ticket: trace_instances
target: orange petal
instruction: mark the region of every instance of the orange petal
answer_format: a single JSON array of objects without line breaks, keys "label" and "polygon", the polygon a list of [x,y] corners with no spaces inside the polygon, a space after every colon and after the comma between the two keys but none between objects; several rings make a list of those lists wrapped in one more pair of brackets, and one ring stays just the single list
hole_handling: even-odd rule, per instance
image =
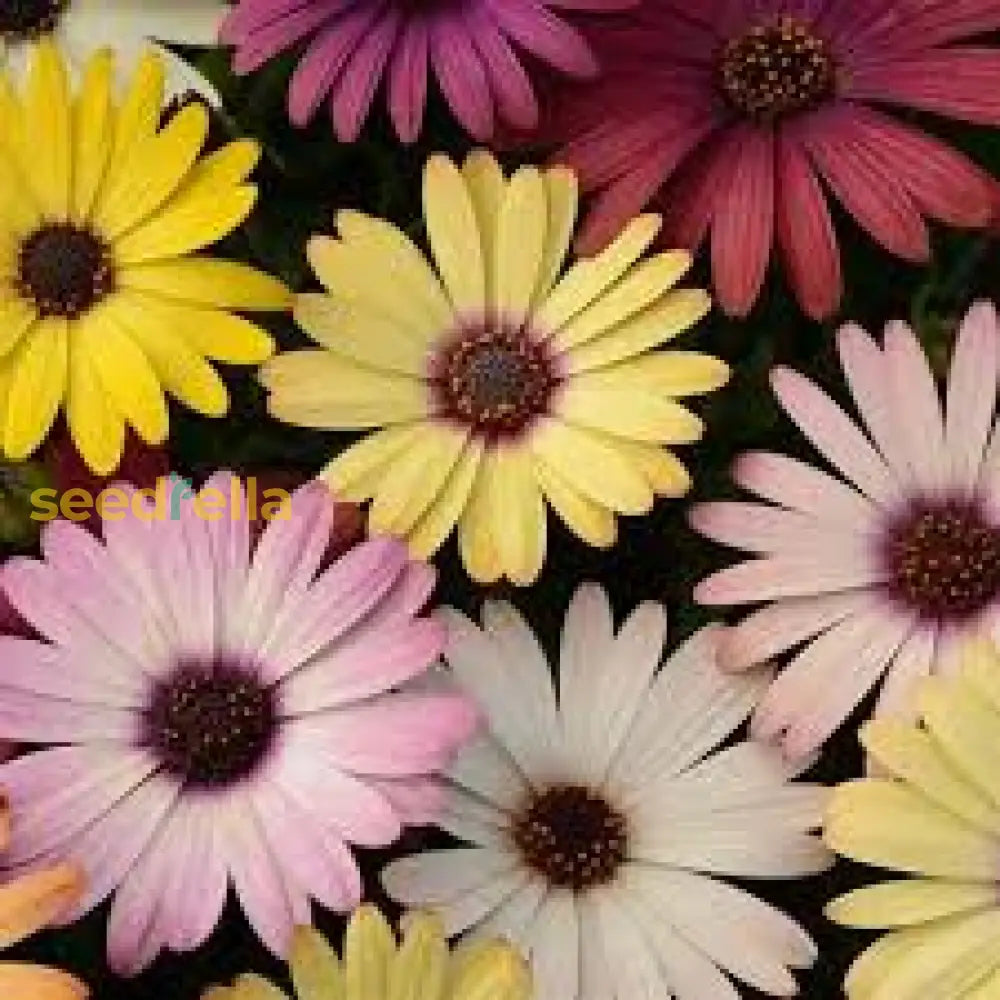
[{"label": "orange petal", "polygon": [[[81,896],[83,889],[83,874],[75,867],[65,863],[54,867],[25,875],[0,888],[0,947],[6,948],[50,924],[66,912]],[[0,996],[8,995],[0,988]]]},{"label": "orange petal", "polygon": [[0,964],[0,996],[15,998],[31,998],[31,1000],[84,1000],[89,994],[89,990],[79,981],[67,973],[41,966],[11,962]]}]

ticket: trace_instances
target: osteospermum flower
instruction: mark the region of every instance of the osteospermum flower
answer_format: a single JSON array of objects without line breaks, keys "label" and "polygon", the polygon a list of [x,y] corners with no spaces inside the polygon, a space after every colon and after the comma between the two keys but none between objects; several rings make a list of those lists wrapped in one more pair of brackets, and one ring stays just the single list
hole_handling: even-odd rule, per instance
[{"label": "osteospermum flower", "polygon": [[107,952],[114,968],[131,972],[148,964],[160,950],[189,951],[208,937],[222,911],[230,881],[253,928],[273,952],[286,954],[294,925],[310,922],[310,897],[336,910],[351,911],[361,899],[360,873],[348,845],[388,845],[405,824],[429,821],[441,795],[435,777],[471,730],[475,716],[467,700],[453,693],[410,690],[445,641],[442,623],[418,615],[433,586],[433,571],[410,560],[398,539],[363,542],[317,575],[331,533],[332,506],[326,486],[312,482],[283,503],[251,552],[246,501],[239,481],[220,473],[195,498],[178,489],[160,518],[150,500],[125,489],[131,513],[105,519],[103,543],[81,526],[57,519],[43,533],[44,561],[17,559],[4,564],[0,579],[15,607],[47,641],[3,638],[4,685],[0,694],[0,736],[24,742],[58,744],[0,765],[0,787],[7,788],[15,810],[8,864],[31,870],[54,854],[80,863],[90,884],[74,914],[84,913],[112,893]]},{"label": "osteospermum flower", "polygon": [[563,17],[562,10],[598,12],[633,7],[638,0],[472,0],[459,3],[443,0],[415,3],[410,0],[359,0],[354,4],[335,0],[315,0],[304,9],[299,0],[241,0],[223,26],[221,40],[235,47],[234,68],[239,74],[254,71],[285,50],[304,42],[307,46],[289,85],[288,110],[293,124],[305,125],[328,96],[334,131],[343,142],[358,138],[383,79],[389,111],[397,134],[405,142],[415,141],[421,129],[431,72],[456,118],[475,138],[488,140],[498,122],[531,129],[538,119],[538,106],[524,55],[577,79],[596,75],[599,67],[584,37]]},{"label": "osteospermum flower", "polygon": [[95,473],[114,471],[121,457],[127,421],[150,445],[164,442],[169,430],[164,390],[203,414],[220,416],[228,409],[228,391],[206,358],[252,364],[269,356],[274,346],[267,332],[228,310],[286,309],[289,299],[284,285],[246,265],[194,255],[238,227],[255,203],[256,189],[245,181],[260,155],[255,142],[235,142],[199,159],[210,123],[203,103],[190,102],[160,128],[164,75],[162,59],[151,51],[143,58],[121,103],[112,96],[113,59],[107,50],[93,56],[74,97],[63,59],[50,39],[38,43],[22,94],[0,85],[0,449],[13,459],[25,458],[43,441],[62,405],[76,446]]},{"label": "osteospermum flower", "polygon": [[928,260],[929,242],[924,216],[958,227],[981,227],[993,216],[993,182],[965,158],[884,109],[910,108],[988,125],[1000,125],[1000,50],[986,45],[955,45],[957,41],[1000,28],[1000,8],[991,0],[835,0],[823,3],[771,0],[650,0],[617,26],[602,25],[592,34],[604,71],[595,87],[566,88],[552,127],[567,142],[558,157],[578,169],[584,189],[600,193],[580,241],[587,253],[607,243],[623,223],[650,202],[666,205],[668,245],[694,248],[710,235],[715,284],[720,303],[730,314],[745,315],[757,300],[775,244],[803,309],[817,319],[836,312],[842,289],[840,254],[828,202],[828,192],[886,250],[914,263]]},{"label": "osteospermum flower", "polygon": [[[79,869],[66,863],[54,863],[31,874],[24,875],[0,886],[0,948],[8,948],[56,921],[78,900],[83,890],[83,878]],[[56,969],[15,961],[0,961],[0,992],[6,997],[36,1000],[83,1000],[88,994],[86,987],[74,977]],[[9,803],[5,797],[0,797],[0,852],[6,851],[10,845],[11,823]]]},{"label": "osteospermum flower", "polygon": [[404,903],[436,906],[449,933],[508,936],[530,954],[538,998],[601,1000],[615,996],[700,1000],[738,996],[726,973],[772,995],[789,996],[797,990],[790,970],[811,965],[816,949],[798,925],[757,898],[712,876],[791,878],[823,868],[828,857],[812,831],[820,825],[825,789],[789,782],[789,768],[773,748],[744,740],[715,752],[743,722],[767,680],[766,674],[724,675],[713,659],[717,629],[705,628],[682,645],[656,674],[666,635],[665,609],[654,603],[641,604],[615,634],[609,603],[599,587],[583,586],[571,603],[563,630],[557,704],[547,662],[531,630],[510,606],[487,603],[481,628],[453,613],[446,657],[460,685],[475,697],[488,722],[488,731],[460,755],[451,773],[452,789],[441,826],[474,846],[419,854],[390,864],[382,878],[389,893]]},{"label": "osteospermum flower", "polygon": [[916,877],[864,887],[833,902],[827,911],[830,918],[853,927],[890,930],[857,959],[846,978],[845,990],[850,1000],[991,1000],[1000,994],[1000,902],[996,893],[1000,852],[1000,800],[995,752],[1000,738],[1000,659],[985,650],[972,656],[959,677],[926,680],[919,696],[919,721],[879,720],[862,729],[862,742],[880,765],[885,776],[847,783],[835,790],[824,834],[831,847],[851,859]]},{"label": "osteospermum flower", "polygon": [[336,492],[356,502],[373,498],[369,521],[374,531],[407,535],[416,554],[433,554],[457,524],[462,559],[478,581],[532,582],[542,568],[546,545],[545,498],[577,535],[594,546],[612,545],[617,513],[640,514],[650,510],[655,495],[680,496],[690,487],[689,475],[675,456],[660,446],[693,442],[702,435],[703,423],[674,398],[714,390],[729,376],[725,363],[699,353],[651,351],[696,322],[710,307],[703,290],[673,290],[692,262],[686,252],[669,252],[639,261],[659,230],[659,218],[647,215],[633,221],[605,253],[561,273],[576,213],[578,192],[571,172],[524,167],[507,181],[491,154],[477,152],[459,170],[446,157],[433,156],[425,171],[425,217],[437,275],[405,235],[387,223],[350,211],[336,216],[340,239],[316,237],[309,243],[309,261],[330,294],[299,296],[295,310],[297,321],[321,348],[282,354],[261,369],[272,415],[293,424],[330,429],[385,427],[338,456],[323,473]]},{"label": "osteospermum flower", "polygon": [[782,739],[791,756],[809,753],[825,740],[887,673],[877,712],[905,711],[913,682],[929,673],[950,670],[963,643],[981,633],[996,634],[1000,617],[1000,437],[991,433],[995,410],[1000,341],[995,309],[984,302],[971,308],[956,338],[944,415],[933,375],[914,333],[903,323],[888,324],[881,348],[858,326],[844,326],[837,337],[839,354],[861,427],[808,378],[785,368],[775,369],[771,382],[780,405],[843,479],[778,453],[749,453],[735,464],[735,481],[769,503],[725,502],[695,507],[693,525],[719,542],[751,552],[756,557],[714,574],[698,586],[695,597],[707,605],[764,605],[729,632],[721,651],[725,665],[736,670],[801,646],[762,701],[753,721],[758,736]]},{"label": "osteospermum flower", "polygon": [[[405,917],[399,944],[387,922],[377,909],[364,905],[351,918],[345,935],[342,960],[319,933],[308,926],[296,929],[289,962],[296,1000],[327,1000],[344,997],[360,1000],[532,1000],[531,980],[526,965],[512,945],[495,940],[461,945],[450,951],[439,919],[426,913]],[[202,1000],[288,1000],[284,993],[257,975],[250,974],[239,978],[232,986],[211,988]]]},{"label": "osteospermum flower", "polygon": [[[32,44],[42,37],[53,37],[67,51],[72,66],[82,70],[94,49],[111,44],[124,62],[133,62],[149,42],[156,40],[189,45],[209,46],[216,42],[220,24],[229,4],[223,0],[136,0],[123,3],[112,0],[17,0],[0,4],[0,63],[24,70]],[[214,102],[218,98],[209,81],[189,64],[161,45],[157,50],[167,65],[167,85],[171,93],[178,95],[194,90]]]}]

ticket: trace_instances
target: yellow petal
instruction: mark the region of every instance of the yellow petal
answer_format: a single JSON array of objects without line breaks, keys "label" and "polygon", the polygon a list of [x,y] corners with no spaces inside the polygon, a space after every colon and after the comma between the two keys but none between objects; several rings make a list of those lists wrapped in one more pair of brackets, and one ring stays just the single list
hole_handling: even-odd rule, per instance
[{"label": "yellow petal", "polygon": [[381,534],[406,535],[436,499],[462,454],[469,434],[467,429],[437,422],[426,426],[426,433],[419,438],[386,469],[370,511],[369,521],[372,531]]},{"label": "yellow petal", "polygon": [[285,993],[272,983],[257,974],[246,974],[241,976],[236,980],[231,988],[231,1000],[288,1000]]},{"label": "yellow petal", "polygon": [[692,257],[687,251],[668,251],[640,263],[619,282],[558,330],[551,341],[559,351],[566,351],[592,340],[660,301],[691,267]]},{"label": "yellow petal", "polygon": [[601,506],[625,514],[645,514],[652,508],[653,492],[641,470],[623,456],[616,440],[554,419],[543,421],[532,437],[532,447],[535,454],[580,493]]},{"label": "yellow petal", "polygon": [[440,919],[424,914],[418,914],[410,919],[398,952],[391,962],[388,981],[387,1000],[439,1000],[444,994],[450,954]]},{"label": "yellow petal", "polygon": [[978,788],[954,768],[930,733],[905,721],[886,718],[868,722],[860,731],[859,738],[874,760],[892,774],[906,781],[929,798],[955,815],[984,830],[1000,835],[1000,814]]},{"label": "yellow petal", "polygon": [[507,186],[497,223],[497,236],[494,281],[495,300],[490,304],[499,314],[519,319],[526,314],[537,287],[545,245],[547,218],[546,188],[540,171],[533,167],[522,167],[514,175]]},{"label": "yellow petal", "polygon": [[461,172],[473,204],[482,248],[484,276],[486,285],[485,296],[487,302],[495,303],[495,280],[500,212],[504,199],[507,183],[502,170],[492,153],[484,150],[473,150],[465,160]]},{"label": "yellow petal", "polygon": [[514,947],[506,943],[489,941],[460,945],[453,958],[454,968],[452,994],[455,1000],[529,1000],[533,995],[531,977],[527,964]]},{"label": "yellow petal", "polygon": [[5,422],[4,443],[7,456],[15,460],[27,458],[48,434],[65,394],[67,371],[67,321],[53,318],[39,321],[9,357],[13,368]]},{"label": "yellow petal", "polygon": [[[424,311],[409,293],[407,286],[387,280],[385,265],[378,250],[359,249],[342,241],[317,235],[307,243],[307,257],[316,275],[334,298],[367,314],[383,316],[401,332],[408,334],[420,348],[425,348],[432,338],[440,336],[442,329],[438,312]],[[448,327],[454,323],[449,313]]]},{"label": "yellow petal", "polygon": [[67,72],[61,56],[50,36],[44,36],[33,48],[23,100],[25,124],[30,124],[30,135],[25,137],[31,142],[28,180],[44,213],[50,218],[66,219],[70,208],[72,153],[72,119]]},{"label": "yellow petal", "polygon": [[897,968],[905,964],[911,954],[920,947],[940,929],[940,923],[927,926],[906,929],[885,935],[877,940],[857,958],[850,968],[845,979],[845,991],[850,1000],[871,1000],[883,983],[890,982],[893,974]]},{"label": "yellow petal", "polygon": [[285,311],[292,306],[291,294],[283,282],[246,264],[219,259],[191,257],[142,264],[122,269],[118,275],[118,286],[196,304],[245,311]]},{"label": "yellow petal", "polygon": [[642,387],[644,391],[679,398],[711,392],[726,384],[731,374],[729,366],[723,361],[712,356],[690,351],[655,351],[600,370]]},{"label": "yellow petal", "polygon": [[69,344],[69,364],[66,401],[66,416],[71,436],[78,451],[89,468],[99,475],[109,475],[119,466],[124,446],[125,420],[111,405],[103,385],[97,374],[94,362],[80,338],[71,337]]},{"label": "yellow petal", "polygon": [[0,948],[7,948],[50,925],[63,916],[78,902],[83,892],[84,884],[82,871],[65,863],[54,867],[26,874],[0,887]]},{"label": "yellow petal", "polygon": [[830,807],[824,834],[827,845],[839,853],[860,862],[906,872],[962,881],[994,881],[1000,868],[995,839],[947,813],[918,793],[898,783],[869,779],[845,783],[836,789]]},{"label": "yellow petal", "polygon": [[344,973],[338,956],[323,936],[311,927],[297,927],[294,934],[289,961],[290,969],[297,1000],[343,1000],[345,993]]},{"label": "yellow petal", "polygon": [[496,474],[497,458],[495,450],[487,450],[480,461],[468,498],[458,523],[458,535],[459,549],[463,564],[474,581],[481,583],[494,583],[503,575],[503,568],[493,534],[492,520],[494,509],[490,499]]},{"label": "yellow petal", "polygon": [[543,172],[546,189],[548,212],[548,219],[546,227],[546,237],[533,304],[541,302],[549,295],[555,282],[559,276],[568,255],[577,217],[579,198],[578,182],[574,172],[566,168],[557,166]]},{"label": "yellow petal", "polygon": [[424,175],[424,208],[428,237],[439,274],[453,306],[457,312],[482,313],[485,305],[485,271],[481,238],[471,197],[460,172],[446,156],[434,155],[428,161]]},{"label": "yellow petal", "polygon": [[451,307],[438,279],[421,251],[401,230],[387,221],[349,210],[341,210],[336,217],[337,228],[343,239],[359,257],[359,267],[377,261],[376,272],[381,275],[391,275],[391,282],[411,304],[411,310],[417,303],[429,329],[445,328],[453,323]]},{"label": "yellow petal", "polygon": [[207,137],[209,120],[207,108],[200,102],[192,102],[181,109],[160,132],[136,143],[129,151],[127,164],[119,171],[113,181],[101,189],[92,213],[93,222],[108,239],[113,239],[139,225],[155,212],[178,188],[191,169]]},{"label": "yellow petal", "polygon": [[89,994],[85,985],[67,973],[41,966],[15,962],[0,962],[0,995],[11,998],[21,998],[33,1000],[84,1000]]},{"label": "yellow petal", "polygon": [[0,357],[7,356],[28,332],[37,320],[37,314],[34,306],[19,297],[12,297],[0,302]]},{"label": "yellow petal", "polygon": [[107,300],[107,309],[112,310],[115,320],[127,328],[150,362],[161,384],[167,391],[199,413],[209,416],[222,416],[228,410],[228,392],[215,370],[179,335],[167,318],[170,314],[147,310],[147,301],[132,291],[122,290]]},{"label": "yellow petal", "polygon": [[974,687],[986,698],[996,711],[1000,712],[1000,650],[992,640],[984,638],[972,640],[963,652],[962,679]]},{"label": "yellow petal", "polygon": [[940,880],[909,879],[882,883],[858,889],[835,900],[826,907],[826,915],[835,922],[852,927],[868,929],[893,928],[920,924],[965,912],[996,906],[996,891],[993,886],[981,883],[959,883]]},{"label": "yellow petal", "polygon": [[111,96],[114,65],[111,49],[102,49],[95,53],[88,62],[73,111],[73,136],[72,217],[81,220],[87,219],[104,174],[114,135],[114,120]]},{"label": "yellow petal", "polygon": [[428,369],[428,347],[421,339],[415,338],[383,314],[377,314],[359,304],[325,294],[302,294],[295,298],[294,313],[296,321],[313,340],[332,351],[371,367],[386,371],[422,377]]},{"label": "yellow petal", "polygon": [[689,444],[700,439],[704,431],[704,425],[700,418],[669,397],[648,392],[640,382],[621,377],[617,371],[602,371],[582,375],[569,380],[559,395],[555,410],[562,419],[582,427],[588,427],[619,437],[648,442],[679,444]]},{"label": "yellow petal", "polygon": [[123,101],[116,116],[114,142],[109,160],[109,174],[105,179],[107,183],[114,183],[117,172],[124,170],[131,148],[155,133],[160,123],[164,99],[165,73],[163,61],[151,46],[143,52],[135,67]]},{"label": "yellow petal", "polygon": [[239,139],[230,142],[221,148],[202,157],[194,166],[183,187],[204,185],[221,188],[238,186],[247,180],[261,158],[261,146],[253,139]]},{"label": "yellow petal", "polygon": [[413,529],[409,537],[409,548],[416,559],[428,559],[439,549],[458,522],[469,500],[485,449],[481,439],[472,439],[466,445],[460,458],[434,501]]},{"label": "yellow petal", "polygon": [[328,464],[321,474],[332,490],[341,499],[360,503],[369,499],[377,493],[385,471],[398,456],[406,451],[427,432],[425,422],[421,422],[391,426],[366,436],[340,454]]},{"label": "yellow petal", "polygon": [[427,395],[425,386],[417,380],[365,368],[324,350],[302,350],[279,354],[261,368],[259,376],[262,383],[269,391],[269,412],[278,419],[295,425],[325,429],[360,429],[418,419],[427,413]]},{"label": "yellow petal", "polygon": [[617,539],[617,523],[613,512],[580,493],[546,463],[536,458],[535,474],[544,495],[558,515],[572,532],[588,544],[601,548],[610,548]]},{"label": "yellow petal", "polygon": [[384,918],[373,906],[362,906],[353,916],[346,931],[344,945],[344,960],[346,984],[346,1000],[387,1000],[387,985],[389,965],[395,951],[395,943],[392,932]]},{"label": "yellow petal", "polygon": [[540,573],[544,562],[546,547],[547,515],[541,492],[535,477],[531,453],[526,446],[500,446],[496,456],[488,503],[492,510],[492,535],[502,573],[516,585],[526,586],[534,582]]},{"label": "yellow petal", "polygon": [[682,462],[669,450],[637,441],[619,439],[615,444],[622,456],[633,463],[641,472],[657,496],[676,498],[684,496],[690,491],[692,484],[691,475]]},{"label": "yellow petal", "polygon": [[577,261],[557,283],[548,297],[541,303],[535,314],[539,328],[552,332],[558,330],[600,296],[620,278],[650,246],[658,233],[661,225],[660,216],[645,215],[632,220],[617,239],[596,257]]}]

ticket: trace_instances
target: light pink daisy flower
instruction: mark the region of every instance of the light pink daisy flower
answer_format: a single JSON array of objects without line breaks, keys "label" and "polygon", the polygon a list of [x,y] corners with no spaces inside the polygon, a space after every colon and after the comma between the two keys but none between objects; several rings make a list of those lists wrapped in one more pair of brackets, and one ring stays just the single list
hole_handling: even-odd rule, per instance
[{"label": "light pink daisy flower", "polygon": [[[314,483],[293,494],[287,516],[273,519],[252,552],[246,516],[204,519],[192,498],[179,501],[177,518],[104,520],[104,541],[70,521],[51,521],[43,536],[44,561],[22,558],[4,564],[1,580],[15,606],[48,641],[1,638],[0,736],[51,745],[0,766],[0,782],[15,809],[8,864],[20,870],[43,867],[57,857],[80,863],[89,889],[70,920],[115,893],[108,925],[108,959],[118,971],[133,972],[148,965],[163,948],[185,952],[202,943],[216,926],[231,882],[250,923],[272,952],[286,954],[295,924],[310,924],[310,897],[335,910],[350,911],[361,899],[360,873],[348,844],[381,847],[397,839],[404,824],[430,821],[439,802],[438,776],[474,727],[474,711],[464,697],[412,684],[439,655],[445,638],[442,623],[419,615],[435,581],[430,567],[410,561],[401,542],[382,538],[361,543],[317,576],[330,531],[333,506],[325,487]],[[205,484],[231,498],[232,478],[222,473]]]},{"label": "light pink daisy flower", "polygon": [[518,129],[533,129],[539,116],[536,95],[524,56],[574,78],[594,77],[599,64],[582,34],[556,11],[599,12],[634,7],[636,0],[327,0],[241,0],[222,27],[221,39],[235,48],[234,68],[239,74],[255,71],[284,50],[304,42],[307,47],[292,77],[288,98],[289,117],[298,126],[308,122],[328,95],[335,133],[343,142],[357,139],[384,78],[390,116],[401,141],[413,142],[420,132],[429,84],[429,67],[458,121],[478,140],[489,139],[499,121]]},{"label": "light pink daisy flower", "polygon": [[784,455],[763,452],[741,455],[735,466],[736,482],[768,503],[726,502],[702,504],[692,511],[693,526],[717,541],[753,553],[754,557],[710,576],[696,589],[696,599],[707,605],[763,605],[729,631],[719,650],[723,666],[739,670],[796,648],[797,652],[760,702],[753,728],[761,738],[782,740],[789,757],[797,758],[819,747],[886,674],[876,713],[909,712],[913,682],[929,674],[952,671],[964,643],[983,634],[1000,638],[1000,424],[994,426],[1000,353],[1000,332],[994,307],[982,302],[971,309],[960,328],[952,359],[944,416],[933,374],[913,332],[903,323],[888,324],[881,349],[859,326],[844,326],[837,337],[840,360],[861,422],[860,426],[808,378],[786,368],[775,369],[771,381],[780,405],[842,479]]},{"label": "light pink daisy flower", "polygon": [[912,262],[926,262],[930,250],[925,216],[958,227],[982,227],[991,220],[995,197],[990,179],[964,157],[881,109],[911,108],[993,126],[1000,124],[1000,48],[955,42],[1000,28],[1000,4],[992,0],[648,0],[633,14],[596,27],[591,36],[602,65],[602,79],[592,86],[563,88],[553,115],[552,133],[566,144],[557,158],[577,169],[584,189],[600,193],[580,240],[580,252],[589,253],[608,243],[625,222],[649,203],[666,212],[665,244],[693,249],[710,236],[715,283],[720,303],[729,314],[746,315],[758,298],[775,244],[803,310],[819,319],[836,312],[842,292],[840,253],[827,198],[832,195],[884,249]]}]

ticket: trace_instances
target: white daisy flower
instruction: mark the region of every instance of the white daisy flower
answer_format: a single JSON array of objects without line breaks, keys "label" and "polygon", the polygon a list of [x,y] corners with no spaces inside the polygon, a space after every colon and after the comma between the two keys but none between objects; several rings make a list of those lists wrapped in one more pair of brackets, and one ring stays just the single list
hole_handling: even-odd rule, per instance
[{"label": "white daisy flower", "polygon": [[[53,34],[73,65],[83,67],[94,49],[109,46],[117,52],[119,65],[131,66],[150,41],[206,46],[216,44],[222,19],[230,9],[226,0],[17,0],[0,4],[0,60],[16,67],[27,64],[26,55],[31,43],[44,35]],[[158,45],[168,65],[167,87],[172,96],[194,91],[217,104],[218,96],[207,79],[180,58]]]},{"label": "white daisy flower", "polygon": [[740,1000],[732,977],[771,995],[790,996],[798,990],[792,970],[811,966],[817,949],[796,922],[749,894],[713,877],[786,878],[818,872],[830,860],[814,832],[821,822],[825,788],[791,781],[789,767],[773,747],[745,740],[717,749],[746,719],[771,678],[765,671],[726,676],[715,667],[716,627],[705,628],[683,644],[657,673],[666,635],[666,611],[656,603],[641,604],[615,634],[610,605],[601,588],[587,584],[574,596],[563,628],[558,704],[545,657],[531,629],[509,604],[487,604],[481,629],[458,613],[446,612],[452,630],[447,659],[459,683],[479,702],[486,723],[482,737],[457,759],[444,829],[475,846],[419,854],[393,863],[383,874],[384,885],[396,900],[439,908],[449,933],[510,937],[531,957],[539,998],[559,1000]]}]

